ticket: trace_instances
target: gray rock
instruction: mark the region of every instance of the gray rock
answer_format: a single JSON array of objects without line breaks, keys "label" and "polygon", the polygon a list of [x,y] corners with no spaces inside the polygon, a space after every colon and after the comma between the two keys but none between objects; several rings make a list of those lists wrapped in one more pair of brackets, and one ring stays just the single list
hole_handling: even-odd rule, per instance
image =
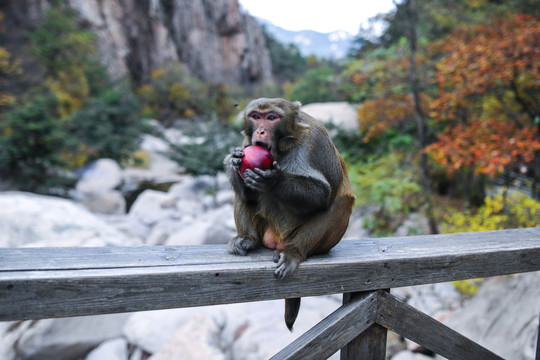
[{"label": "gray rock", "polygon": [[192,245],[203,245],[207,236],[207,231],[212,225],[203,219],[188,220],[184,221],[179,225],[179,230],[171,234],[166,241],[165,245],[169,246]]},{"label": "gray rock", "polygon": [[129,216],[142,223],[148,226],[151,226],[162,220],[172,218],[176,218],[177,214],[174,210],[164,206],[164,202],[167,198],[167,193],[153,190],[146,190],[137,197],[130,210]]},{"label": "gray rock", "polygon": [[87,209],[94,213],[107,214],[125,214],[126,210],[126,202],[121,192],[113,190],[101,192],[99,193],[89,194],[85,196],[80,198],[81,202]]},{"label": "gray rock", "polygon": [[84,196],[84,195],[105,192],[119,187],[122,181],[122,170],[116,161],[109,159],[100,159],[96,161],[86,169],[84,171],[81,178],[76,185],[76,191]]},{"label": "gray rock", "polygon": [[112,214],[125,214],[126,204],[125,200],[119,191],[114,191],[122,184],[122,170],[116,161],[109,159],[99,159],[87,168],[83,173],[81,178],[76,185],[76,198],[83,203],[86,208],[95,213]]},{"label": "gray rock", "polygon": [[128,360],[128,345],[127,341],[123,338],[118,338],[109,340],[102,343],[96,348],[87,355],[85,360]]},{"label": "gray rock", "polygon": [[454,314],[446,324],[453,329],[506,359],[523,360],[531,360],[535,358],[535,351],[539,324],[540,304],[540,272],[534,272],[488,279],[481,287],[478,293],[458,311]]},{"label": "gray rock", "polygon": [[201,313],[195,313],[185,320],[169,340],[158,352],[151,356],[149,360],[225,360],[225,355],[220,348],[220,330],[211,318]]},{"label": "gray rock", "polygon": [[223,225],[216,224],[218,225],[213,225],[208,228],[206,232],[205,237],[204,244],[227,244],[232,237],[237,233],[230,228]]},{"label": "gray rock", "polygon": [[7,328],[0,338],[4,339],[8,338],[12,341],[7,345],[3,339],[3,347],[12,347],[16,359],[26,360],[51,359],[65,360],[83,357],[92,349],[105,340],[121,336],[123,325],[127,318],[128,314],[114,314],[112,315],[105,315],[56,319],[49,319],[34,321],[26,321],[15,326],[26,328],[17,338],[8,336],[13,326]]},{"label": "gray rock", "polygon": [[130,315],[123,328],[123,334],[130,344],[136,345],[138,347],[151,354],[156,353],[159,349],[165,345],[168,340],[180,326],[185,318],[188,317],[192,310],[190,309],[173,309],[166,310],[139,312]]},{"label": "gray rock", "polygon": [[84,246],[135,245],[136,243],[79,205],[69,200],[20,192],[5,192],[0,194],[0,247],[41,246]]}]

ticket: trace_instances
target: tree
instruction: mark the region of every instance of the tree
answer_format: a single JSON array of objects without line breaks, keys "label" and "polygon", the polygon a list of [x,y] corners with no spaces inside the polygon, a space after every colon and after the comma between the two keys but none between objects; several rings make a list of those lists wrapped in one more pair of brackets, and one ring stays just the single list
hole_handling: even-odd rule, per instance
[{"label": "tree", "polygon": [[87,74],[87,70],[95,68],[94,63],[95,48],[94,43],[96,37],[91,32],[80,30],[75,23],[75,14],[72,9],[59,7],[51,7],[46,12],[43,22],[39,24],[36,30],[32,35],[33,52],[44,70],[46,87],[56,95],[59,107],[58,111],[61,117],[65,118],[81,107],[85,98],[89,95],[90,87]]},{"label": "tree", "polygon": [[16,180],[16,186],[25,191],[47,192],[49,187],[58,185],[60,181],[59,170],[66,165],[62,156],[62,152],[71,139],[69,134],[63,129],[57,117],[53,116],[57,104],[54,96],[37,96],[23,106],[16,107],[5,113],[5,120],[0,123],[0,178]]},{"label": "tree", "polygon": [[[18,60],[12,58],[11,53],[4,47],[0,46],[0,110],[14,103],[15,99],[13,95],[10,94],[10,80],[12,80],[13,76],[17,75],[21,73],[20,64]],[[0,11],[0,28],[2,27],[4,16]]]},{"label": "tree", "polygon": [[[540,180],[540,105],[537,100],[540,96],[540,21],[533,17],[519,14],[509,15],[495,19],[489,23],[470,28],[462,27],[442,42],[439,49],[445,55],[437,64],[436,78],[440,96],[433,99],[430,104],[431,114],[437,121],[446,125],[446,129],[439,135],[438,141],[426,149],[437,161],[446,166],[450,172],[464,168],[475,174],[486,174],[493,176],[507,170],[518,168],[532,168],[536,187]],[[536,197],[540,196],[540,192],[536,189]]]}]

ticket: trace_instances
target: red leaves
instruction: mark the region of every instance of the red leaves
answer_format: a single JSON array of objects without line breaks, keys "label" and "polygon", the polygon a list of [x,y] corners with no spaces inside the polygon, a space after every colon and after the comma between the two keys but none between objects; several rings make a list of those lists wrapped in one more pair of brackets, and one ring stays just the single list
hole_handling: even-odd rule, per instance
[{"label": "red leaves", "polygon": [[519,156],[526,164],[534,159],[534,152],[540,150],[540,141],[536,139],[533,128],[518,129],[515,125],[494,120],[489,121],[473,120],[467,125],[461,124],[451,128],[447,128],[443,133],[438,136],[439,141],[429,146],[424,150],[432,155],[435,160],[447,167],[450,172],[465,167],[472,167],[478,173],[493,175],[502,171]]},{"label": "red leaves", "polygon": [[438,136],[439,141],[425,149],[439,162],[447,167],[450,172],[463,167],[473,167],[477,173],[494,175],[517,160],[527,163],[534,159],[534,152],[540,149],[540,135],[536,132],[533,116],[528,109],[536,107],[540,90],[540,22],[533,17],[519,14],[495,19],[492,23],[469,29],[463,27],[439,44],[438,50],[446,54],[436,66],[436,80],[439,91],[439,97],[430,102],[430,114],[436,121],[449,123],[444,132]]}]

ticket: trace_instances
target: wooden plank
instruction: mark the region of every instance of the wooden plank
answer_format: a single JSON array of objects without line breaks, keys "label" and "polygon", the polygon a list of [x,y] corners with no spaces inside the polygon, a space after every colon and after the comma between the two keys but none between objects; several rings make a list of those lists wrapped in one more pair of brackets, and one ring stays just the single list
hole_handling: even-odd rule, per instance
[{"label": "wooden plank", "polygon": [[423,313],[383,291],[378,291],[378,307],[377,322],[389,329],[394,331],[403,336],[422,345],[432,351],[449,359],[469,359],[502,360],[502,358],[472,341],[460,334]]},{"label": "wooden plank", "polygon": [[246,257],[228,255],[224,246],[208,246],[141,248],[86,248],[0,249],[0,321],[111,313],[198,306],[372,290],[540,270],[540,227],[492,232],[343,241],[327,255],[314,257],[301,264],[292,277],[279,281],[273,278],[274,265],[271,251],[262,249]]},{"label": "wooden plank", "polygon": [[366,292],[339,308],[285,348],[270,359],[274,360],[291,359],[325,359],[331,356],[360,333],[375,323],[375,319],[377,307],[377,292]]},{"label": "wooden plank", "polygon": [[[365,359],[376,360],[385,360],[386,356],[387,328],[375,323],[370,327],[353,339],[341,349],[340,360],[361,360]],[[347,293],[343,295],[343,303],[345,304],[366,293]]]}]

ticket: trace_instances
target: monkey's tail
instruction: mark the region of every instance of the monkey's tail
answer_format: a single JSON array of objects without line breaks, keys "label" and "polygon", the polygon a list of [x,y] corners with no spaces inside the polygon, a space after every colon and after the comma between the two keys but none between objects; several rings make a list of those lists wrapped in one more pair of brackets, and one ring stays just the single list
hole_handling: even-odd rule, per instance
[{"label": "monkey's tail", "polygon": [[292,332],[292,328],[295,321],[299,312],[301,302],[301,298],[287,298],[289,299],[285,299],[285,321],[286,325],[291,332]]}]

